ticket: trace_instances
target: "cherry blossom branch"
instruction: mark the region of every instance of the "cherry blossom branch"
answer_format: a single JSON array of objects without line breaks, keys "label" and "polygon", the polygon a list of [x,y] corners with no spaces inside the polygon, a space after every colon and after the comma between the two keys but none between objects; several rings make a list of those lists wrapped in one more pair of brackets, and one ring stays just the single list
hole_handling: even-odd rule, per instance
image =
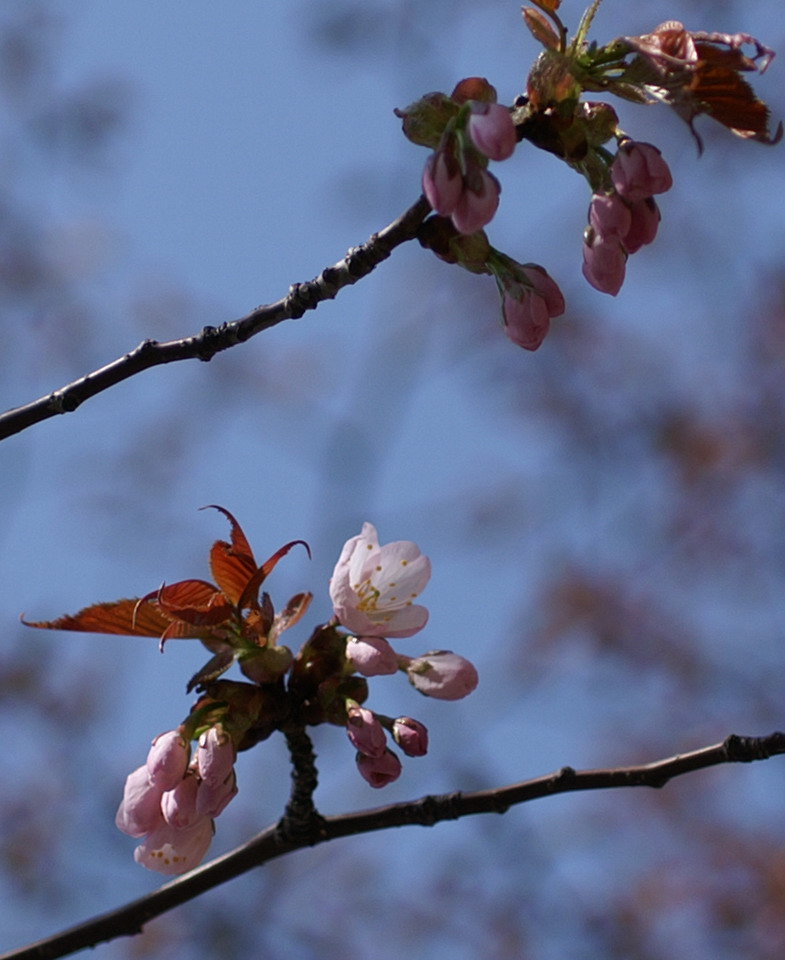
[{"label": "cherry blossom branch", "polygon": [[[243,846],[165,885],[157,891],[49,938],[0,956],[0,960],[52,960],[118,937],[140,933],[147,922],[211,889],[252,869],[293,851],[334,839],[414,824],[432,826],[440,822],[482,813],[504,813],[512,806],[555,794],[579,791],[642,786],[660,788],[676,777],[720,764],[763,760],[785,753],[785,732],[776,732],[762,737],[729,736],[720,743],[639,766],[577,771],[567,766],[551,774],[496,789],[431,796],[349,814],[319,818],[320,829],[306,837],[297,837],[280,829],[280,824],[269,827]],[[301,742],[294,747],[297,752],[308,748]]]},{"label": "cherry blossom branch", "polygon": [[187,359],[210,360],[215,354],[241,343],[287,319],[298,319],[325,300],[334,299],[341,290],[368,275],[400,245],[415,238],[418,228],[431,210],[430,203],[422,196],[417,202],[389,225],[373,235],[364,243],[349,250],[345,257],[332,266],[326,268],[313,280],[292,285],[287,295],[274,303],[260,306],[244,317],[217,327],[207,326],[198,334],[167,342],[145,340],[128,353],[103,367],[39,399],[0,414],[0,441],[53,416],[74,411],[86,400],[151,367]]}]

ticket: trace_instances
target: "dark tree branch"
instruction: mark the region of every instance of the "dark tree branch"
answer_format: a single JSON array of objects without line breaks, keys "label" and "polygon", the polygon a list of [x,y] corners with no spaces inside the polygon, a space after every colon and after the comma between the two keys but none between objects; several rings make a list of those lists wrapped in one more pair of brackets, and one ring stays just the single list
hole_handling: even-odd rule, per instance
[{"label": "dark tree branch", "polygon": [[189,359],[208,361],[217,353],[232,347],[285,320],[299,318],[325,300],[333,299],[339,291],[365,277],[398,246],[414,238],[418,228],[432,208],[423,197],[398,218],[359,246],[351,249],[344,258],[309,282],[294,284],[285,297],[272,304],[260,306],[243,318],[214,327],[207,326],[197,335],[166,342],[146,340],[124,356],[44,397],[0,415],[0,441],[53,416],[74,411],[86,400],[145,370],[158,365]]},{"label": "dark tree branch", "polygon": [[[117,937],[139,933],[148,921],[239,875],[295,850],[334,839],[413,824],[427,826],[473,814],[506,812],[511,806],[560,793],[634,786],[662,787],[673,778],[708,767],[733,762],[750,762],[785,753],[785,733],[776,732],[762,737],[729,736],[721,743],[640,766],[580,771],[567,767],[548,775],[497,789],[426,797],[350,814],[320,818],[320,830],[305,838],[288,835],[276,825],[267,829],[243,846],[165,885],[155,892],[35,944],[3,954],[0,960],[52,960]],[[295,749],[305,748],[301,742]]]}]

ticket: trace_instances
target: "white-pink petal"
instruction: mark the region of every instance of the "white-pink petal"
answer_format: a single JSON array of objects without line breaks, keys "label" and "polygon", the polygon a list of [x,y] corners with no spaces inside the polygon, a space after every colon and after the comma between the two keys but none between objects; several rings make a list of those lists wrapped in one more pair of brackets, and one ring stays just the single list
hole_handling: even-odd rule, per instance
[{"label": "white-pink petal", "polygon": [[209,848],[213,834],[212,820],[208,817],[202,817],[193,825],[184,829],[178,829],[166,823],[148,836],[135,850],[134,855],[135,861],[148,869],[167,875],[179,875],[198,866]]},{"label": "white-pink petal", "polygon": [[161,800],[163,791],[160,787],[150,782],[147,766],[143,765],[127,776],[125,784],[123,799],[118,809],[115,820],[117,828],[131,837],[141,837],[151,832],[163,823],[163,815],[161,809]]}]

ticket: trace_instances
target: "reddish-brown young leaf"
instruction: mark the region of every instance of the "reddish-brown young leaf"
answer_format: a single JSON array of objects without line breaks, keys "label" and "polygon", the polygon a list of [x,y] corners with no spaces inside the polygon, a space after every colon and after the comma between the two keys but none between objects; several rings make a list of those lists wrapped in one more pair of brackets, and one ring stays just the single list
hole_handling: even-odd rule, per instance
[{"label": "reddish-brown young leaf", "polygon": [[273,554],[263,565],[259,567],[246,585],[242,595],[237,603],[238,610],[258,606],[258,592],[261,585],[269,574],[275,567],[281,558],[287,554],[295,545],[302,544],[305,548],[310,559],[311,554],[309,545],[304,540],[295,540],[286,544]]},{"label": "reddish-brown young leaf", "polygon": [[469,100],[474,100],[482,102],[497,102],[497,91],[485,78],[477,77],[470,77],[459,81],[451,93],[451,97],[455,102],[464,103]]},{"label": "reddish-brown young leaf", "polygon": [[159,590],[146,596],[140,603],[140,609],[146,601],[154,599],[164,614],[173,619],[184,621],[190,625],[201,626],[217,625],[231,619],[235,612],[234,607],[227,602],[227,598],[212,584],[205,581],[193,579],[162,586]]},{"label": "reddish-brown young leaf", "polygon": [[738,73],[739,66],[727,65],[739,51],[719,51],[700,43],[695,45],[702,61],[686,91],[689,109],[695,114],[704,112],[739,136],[770,144],[776,143],[782,137],[782,123],[773,137],[768,132],[769,110],[765,103],[756,96],[752,88]]},{"label": "reddish-brown young leaf", "polygon": [[535,5],[547,13],[554,13],[559,7],[561,3],[561,0],[532,0]]},{"label": "reddish-brown young leaf", "polygon": [[121,635],[160,637],[170,624],[170,620],[155,605],[147,603],[143,604],[137,597],[110,602],[96,604],[83,609],[74,615],[66,615],[54,620],[33,622],[21,618],[25,625],[38,628]]},{"label": "reddish-brown young leaf", "polygon": [[312,599],[312,595],[309,591],[302,593],[298,593],[289,600],[285,608],[276,616],[274,626],[275,627],[273,640],[275,641],[280,634],[294,625],[302,618],[309,608]]},{"label": "reddish-brown young leaf", "polygon": [[233,604],[237,604],[249,580],[255,572],[257,567],[250,545],[239,524],[229,511],[217,505],[208,505],[226,515],[231,525],[231,543],[220,540],[213,544],[210,554],[211,571],[216,583],[220,589]]},{"label": "reddish-brown young leaf", "polygon": [[234,649],[228,644],[218,649],[214,656],[189,680],[186,690],[188,694],[197,686],[216,680],[232,665],[235,655]]},{"label": "reddish-brown young leaf", "polygon": [[536,40],[545,47],[549,49],[558,50],[560,46],[560,39],[549,20],[538,10],[528,7],[523,7],[522,12],[526,25]]}]

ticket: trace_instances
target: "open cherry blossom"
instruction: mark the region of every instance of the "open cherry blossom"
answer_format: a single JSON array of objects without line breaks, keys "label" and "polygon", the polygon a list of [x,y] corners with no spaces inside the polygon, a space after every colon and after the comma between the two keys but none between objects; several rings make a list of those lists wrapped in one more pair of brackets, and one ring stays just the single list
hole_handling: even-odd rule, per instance
[{"label": "open cherry blossom", "polygon": [[427,608],[412,603],[430,579],[431,569],[430,561],[412,541],[398,541],[380,546],[376,529],[372,524],[365,522],[361,534],[350,539],[344,546],[330,582],[330,594],[336,617],[344,627],[361,636],[396,637],[409,637],[423,628],[428,620]]}]

